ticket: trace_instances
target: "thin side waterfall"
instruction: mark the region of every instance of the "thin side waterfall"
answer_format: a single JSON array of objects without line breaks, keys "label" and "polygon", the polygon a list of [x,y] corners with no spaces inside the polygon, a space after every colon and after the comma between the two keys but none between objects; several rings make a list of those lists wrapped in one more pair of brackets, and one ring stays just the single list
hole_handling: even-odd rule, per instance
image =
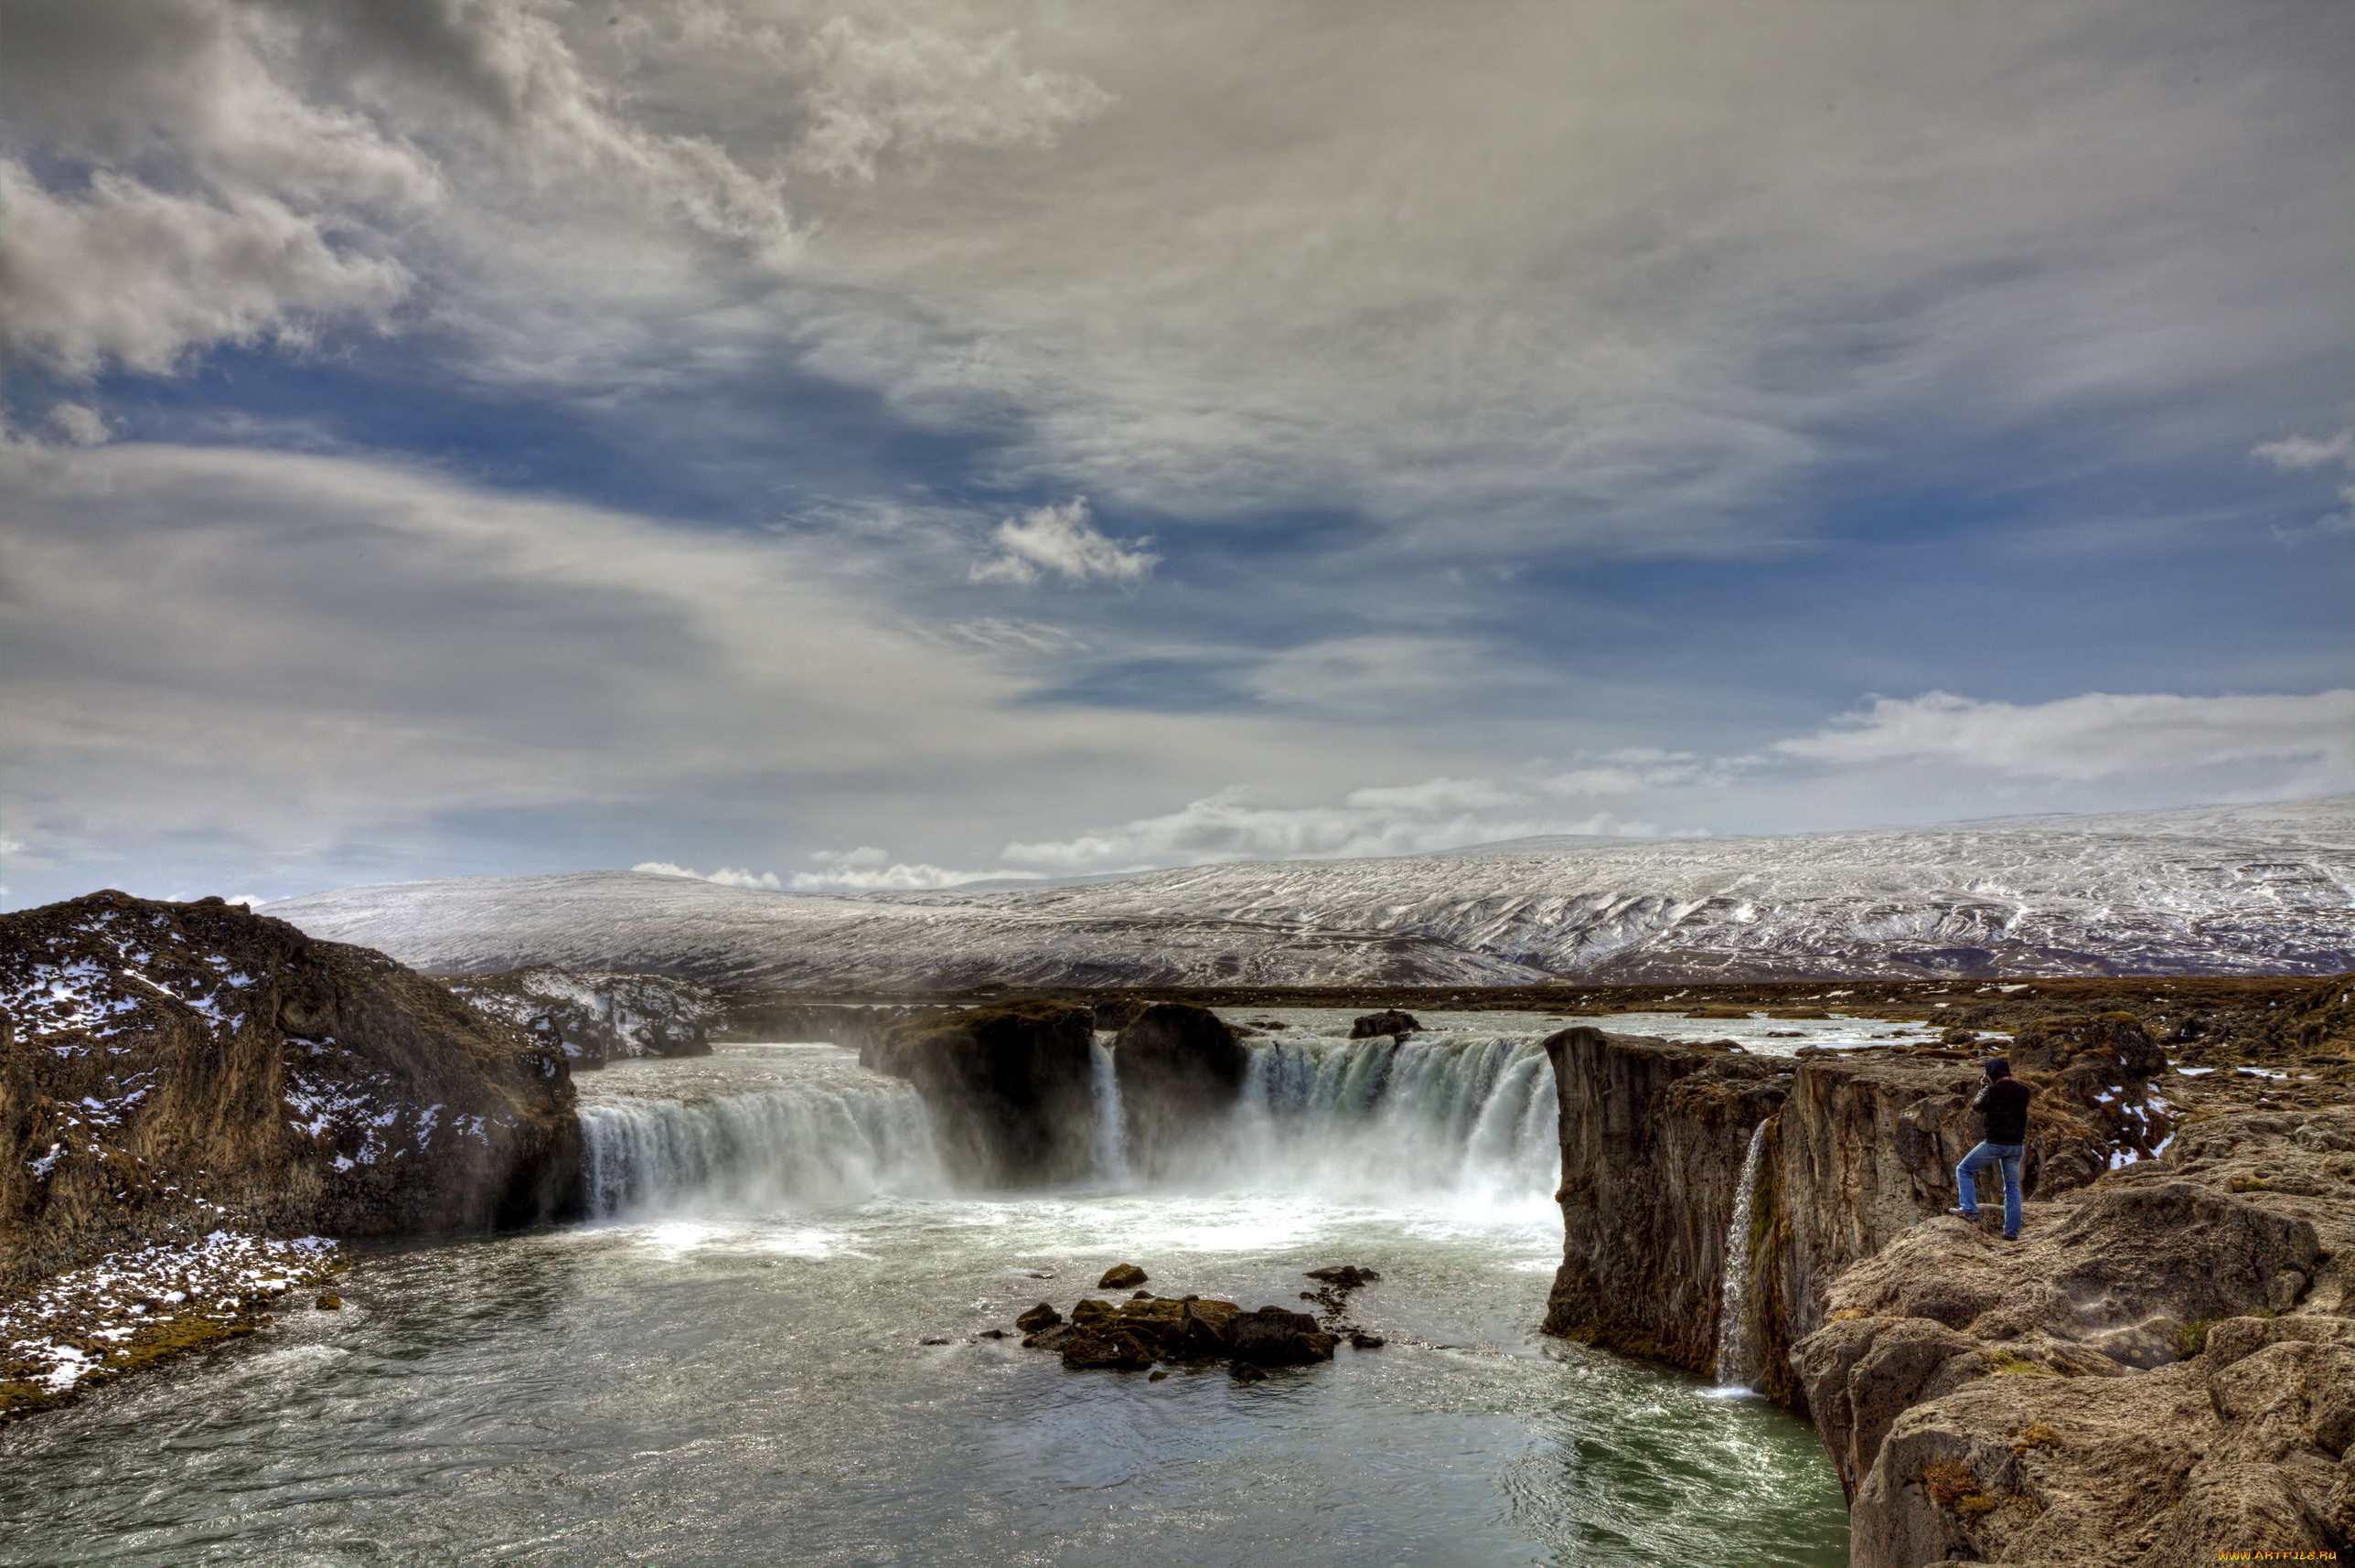
[{"label": "thin side waterfall", "polygon": [[1129,1178],[1126,1121],[1114,1054],[1101,1038],[1091,1040],[1091,1062],[1094,1102],[1093,1152],[1097,1179],[1111,1184],[1124,1183]]},{"label": "thin side waterfall", "polygon": [[851,1088],[812,1085],[692,1101],[637,1099],[587,1105],[581,1110],[590,1214],[597,1219],[643,1213],[775,1209],[855,1201],[876,1196],[939,1191],[946,1186],[926,1110],[912,1087],[882,1083]]},{"label": "thin side waterfall", "polygon": [[1762,1119],[1753,1130],[1740,1172],[1723,1255],[1723,1275],[1715,1372],[1719,1388],[1748,1388],[1756,1354],[1747,1300],[1754,1269],[1751,1239],[1754,1197],[1768,1124]]}]

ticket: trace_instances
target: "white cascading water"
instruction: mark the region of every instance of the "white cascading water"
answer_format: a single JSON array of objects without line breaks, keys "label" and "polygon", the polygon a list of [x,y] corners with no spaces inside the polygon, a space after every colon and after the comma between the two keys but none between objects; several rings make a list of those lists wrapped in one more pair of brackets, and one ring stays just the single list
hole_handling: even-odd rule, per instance
[{"label": "white cascading water", "polygon": [[816,1083],[696,1101],[634,1099],[585,1105],[581,1114],[591,1215],[599,1218],[685,1211],[766,1209],[856,1200],[879,1195],[939,1191],[946,1186],[926,1110],[912,1086],[878,1079],[872,1086]]},{"label": "white cascading water", "polygon": [[1360,1197],[1444,1198],[1542,1204],[1551,1197],[1558,1168],[1558,1123],[1553,1076],[1543,1048],[1531,1038],[1471,1033],[1434,1033],[1365,1040],[1255,1040],[1227,1161],[1234,1175],[1256,1181]]},{"label": "white cascading water", "polygon": [[[1441,1204],[1491,1218],[1529,1218],[1547,1211],[1559,1165],[1553,1075],[1542,1047],[1529,1035],[1438,1032],[1354,1040],[1305,1031],[1289,1040],[1255,1039],[1240,1103],[1224,1125],[1208,1127],[1187,1160],[1162,1174],[1179,1189],[1325,1195],[1354,1203]],[[614,1067],[586,1087],[581,1112],[591,1216],[605,1218],[754,1211],[947,1191],[925,1104],[912,1086],[852,1066],[826,1047],[741,1048],[693,1063],[662,1063],[642,1083]],[[1093,1181],[1124,1189],[1133,1181],[1115,1051],[1101,1038],[1091,1044]],[[686,1077],[700,1079],[690,1098],[646,1093],[658,1083],[687,1088]]]},{"label": "white cascading water", "polygon": [[1115,1058],[1101,1033],[1090,1042],[1095,1119],[1092,1133],[1094,1163],[1098,1181],[1114,1185],[1125,1183],[1129,1178],[1126,1122]]},{"label": "white cascading water", "polygon": [[1715,1372],[1718,1384],[1724,1389],[1746,1388],[1754,1371],[1755,1356],[1747,1299],[1755,1265],[1751,1236],[1755,1193],[1768,1124],[1762,1119],[1753,1130],[1740,1171],[1723,1254],[1723,1273]]}]

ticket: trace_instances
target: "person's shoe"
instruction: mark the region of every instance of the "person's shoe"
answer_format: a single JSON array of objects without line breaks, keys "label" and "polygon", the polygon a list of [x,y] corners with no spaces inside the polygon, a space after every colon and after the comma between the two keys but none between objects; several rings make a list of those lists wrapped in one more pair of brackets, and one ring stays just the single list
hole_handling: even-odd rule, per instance
[{"label": "person's shoe", "polygon": [[1975,1210],[1967,1210],[1958,1207],[1954,1207],[1945,1211],[1949,1216],[1962,1219],[1967,1221],[1975,1221],[1979,1218]]},{"label": "person's shoe", "polygon": [[2007,1242],[2017,1242],[2020,1239],[2018,1232],[2006,1232],[2002,1238]]}]

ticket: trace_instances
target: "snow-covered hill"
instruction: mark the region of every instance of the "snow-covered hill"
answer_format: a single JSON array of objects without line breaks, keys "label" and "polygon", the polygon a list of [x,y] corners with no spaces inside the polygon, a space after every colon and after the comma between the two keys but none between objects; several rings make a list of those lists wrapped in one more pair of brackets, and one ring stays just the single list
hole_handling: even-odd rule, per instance
[{"label": "snow-covered hill", "polygon": [[1973,974],[2327,973],[2355,967],[2355,796],[2308,802],[2093,816],[2004,818],[1919,828],[1739,838],[1525,840],[1390,859],[1233,863],[1044,889],[847,897],[774,893],[626,871],[395,884],[306,896],[267,908],[319,936],[372,945],[423,969],[491,971],[533,963],[686,973],[712,982],[868,990],[1010,984],[1512,984],[1559,975],[1633,981]]}]

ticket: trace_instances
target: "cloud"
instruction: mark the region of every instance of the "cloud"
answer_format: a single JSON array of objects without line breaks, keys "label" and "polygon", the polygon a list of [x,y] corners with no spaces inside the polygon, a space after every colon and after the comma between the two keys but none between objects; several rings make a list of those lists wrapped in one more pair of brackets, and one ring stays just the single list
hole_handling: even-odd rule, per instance
[{"label": "cloud", "polygon": [[708,875],[670,862],[663,861],[648,861],[635,865],[630,869],[638,872],[708,881],[721,885],[755,890],[778,891],[783,885],[774,873],[755,874],[749,870],[723,867]]},{"label": "cloud", "polygon": [[2345,789],[2355,783],[2355,689],[2340,688],[2307,695],[2187,696],[2089,693],[2035,705],[1980,700],[1937,691],[1904,699],[1880,698],[1809,735],[1782,740],[1768,748],[1774,754],[1828,765],[1849,766],[1895,763],[1952,764],[2029,778],[2088,781],[2132,775],[2160,775],[2247,763],[2288,763],[2283,793],[2297,794]]},{"label": "cloud", "polygon": [[113,432],[105,417],[96,410],[79,402],[62,401],[50,408],[47,421],[72,444],[82,446],[100,445],[112,439]]},{"label": "cloud", "polygon": [[1177,811],[1058,840],[1008,844],[1001,858],[1020,864],[1074,872],[1258,859],[1321,859],[1403,855],[1536,835],[1654,835],[1657,827],[1602,811],[1571,820],[1545,815],[1527,792],[1482,781],[1432,780],[1419,786],[1360,788],[1334,805],[1282,807],[1255,805],[1249,790],[1236,786],[1192,802]]},{"label": "cloud", "polygon": [[[2252,456],[2283,471],[2307,471],[2333,465],[2355,471],[2355,427],[2348,427],[2322,440],[2296,435],[2253,447]],[[2323,515],[2307,528],[2291,532],[2304,534],[2355,531],[2355,482],[2339,486],[2337,496],[2344,506],[2342,511]]]},{"label": "cloud", "polygon": [[1108,816],[1144,787],[1212,786],[1227,769],[1314,779],[1347,764],[1267,723],[1208,715],[1148,715],[1027,701],[1033,688],[1001,652],[936,636],[792,537],[690,529],[595,507],[517,497],[397,464],[337,456],[118,442],[97,447],[0,446],[11,527],[0,538],[0,722],[11,738],[0,759],[12,833],[41,844],[50,897],[122,879],[125,863],[176,868],[169,880],[305,890],[333,881],[648,859],[679,867],[797,862],[814,844],[870,841],[875,826],[928,834],[904,879],[958,864],[945,854],[1075,810]]},{"label": "cloud", "polygon": [[916,891],[952,887],[982,880],[1034,880],[1045,874],[1038,871],[1013,869],[962,871],[924,863],[894,862],[885,849],[864,846],[847,851],[819,851],[809,858],[829,869],[819,872],[796,873],[790,885],[797,891]]},{"label": "cloud", "polygon": [[1002,581],[1029,587],[1052,572],[1073,585],[1097,580],[1129,584],[1141,582],[1161,558],[1142,549],[1151,539],[1114,540],[1096,529],[1085,496],[1060,505],[1038,507],[1000,524],[994,534],[998,553],[974,565],[969,577],[975,582]]}]

